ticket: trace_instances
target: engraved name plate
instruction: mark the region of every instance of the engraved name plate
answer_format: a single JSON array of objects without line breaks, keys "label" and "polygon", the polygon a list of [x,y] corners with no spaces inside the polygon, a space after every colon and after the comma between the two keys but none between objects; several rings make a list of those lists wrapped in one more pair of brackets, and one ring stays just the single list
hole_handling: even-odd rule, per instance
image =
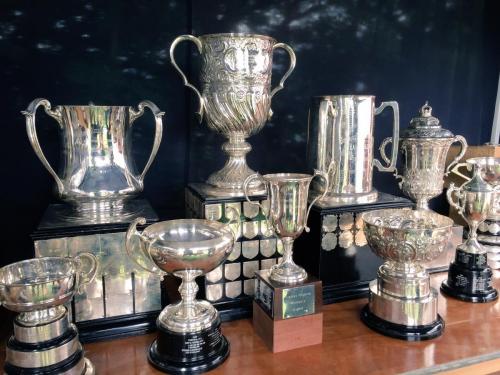
[{"label": "engraved name plate", "polygon": [[307,315],[315,313],[315,289],[314,285],[306,285],[299,287],[284,289],[282,295],[282,318],[285,319]]}]

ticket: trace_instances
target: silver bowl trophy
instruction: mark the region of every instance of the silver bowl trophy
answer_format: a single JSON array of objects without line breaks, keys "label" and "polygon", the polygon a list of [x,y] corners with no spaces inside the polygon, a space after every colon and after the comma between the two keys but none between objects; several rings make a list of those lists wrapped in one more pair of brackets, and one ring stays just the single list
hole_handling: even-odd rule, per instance
[{"label": "silver bowl trophy", "polygon": [[[494,210],[495,199],[497,194],[496,189],[489,184],[483,179],[483,175],[489,170],[481,163],[481,159],[467,159],[468,170],[472,170],[472,178],[457,189],[452,182],[447,192],[448,201],[466,221],[469,227],[467,240],[456,248],[455,261],[450,264],[447,280],[441,284],[441,291],[447,295],[469,302],[489,302],[498,299],[498,291],[492,287],[492,271],[487,262],[487,251],[477,240],[477,228]],[[454,195],[458,197],[458,201],[453,200]]]},{"label": "silver bowl trophy", "polygon": [[[318,169],[326,172],[333,159],[337,164],[330,177],[330,188],[325,197],[319,202],[324,205],[355,204],[369,203],[377,200],[378,195],[376,190],[372,187],[373,165],[381,172],[393,172],[396,166],[399,134],[399,110],[398,103],[394,101],[382,102],[379,107],[375,107],[375,97],[368,95],[334,95],[313,97],[309,111],[308,140],[308,147],[307,158],[310,169]],[[393,147],[392,156],[385,167],[379,160],[374,158],[374,120],[386,107],[391,107],[393,111]],[[312,187],[311,200],[323,192],[321,184],[313,183]]]},{"label": "silver bowl trophy", "polygon": [[[142,101],[136,109],[124,106],[66,105],[53,108],[48,100],[39,98],[32,101],[23,113],[26,117],[27,132],[31,145],[42,163],[55,180],[58,197],[73,206],[75,210],[68,210],[67,216],[70,221],[81,221],[86,224],[90,222],[96,223],[119,222],[133,215],[133,212],[127,212],[126,202],[143,190],[144,178],[156,155],[162,138],[162,118],[163,114],[156,105],[149,101]],[[43,106],[46,113],[57,121],[61,130],[62,140],[62,157],[61,174],[56,173],[44,155],[38,140],[35,125],[35,114],[39,106]],[[155,119],[155,136],[150,156],[142,172],[138,173],[131,158],[129,133],[135,120],[143,114],[146,107],[152,111]]]},{"label": "silver bowl trophy", "polygon": [[376,279],[369,283],[369,302],[362,311],[361,318],[366,325],[378,332],[388,336],[409,341],[429,340],[442,334],[444,327],[444,322],[438,314],[438,292],[430,286],[430,277],[422,263],[434,259],[443,252],[451,235],[453,221],[449,218],[428,210],[383,209],[364,213],[362,217],[367,241],[374,253],[384,259],[385,263],[380,267]]},{"label": "silver bowl trophy", "polygon": [[[500,269],[500,195],[498,192],[495,196],[493,208],[491,212],[485,220],[479,224],[477,238],[479,242],[488,251],[488,264],[495,269]],[[497,189],[500,184],[500,158],[494,157],[477,157],[468,160],[468,161],[480,166],[482,179]],[[468,163],[459,163],[451,172],[461,177],[467,182],[471,178],[459,172],[460,168],[468,165]]]},{"label": "silver bowl trophy", "polygon": [[[209,302],[195,299],[198,289],[195,278],[211,271],[222,263],[232,251],[240,226],[238,213],[233,209],[234,219],[226,224],[214,221],[199,219],[183,219],[160,222],[149,226],[141,232],[137,232],[136,225],[146,223],[142,217],[132,221],[126,236],[126,249],[128,254],[138,265],[151,272],[172,274],[182,279],[179,289],[181,301],[175,304],[170,304],[162,310],[157,320],[158,336],[149,349],[148,358],[153,366],[165,372],[183,374],[205,372],[220,365],[229,355],[229,344],[221,332],[219,313]],[[139,243],[133,242],[139,238]]]},{"label": "silver bowl trophy", "polygon": [[[416,209],[429,210],[428,201],[442,193],[443,189],[444,178],[464,155],[467,149],[467,143],[464,137],[459,135],[455,136],[448,130],[442,128],[438,119],[432,115],[432,108],[426,102],[420,110],[420,115],[412,119],[408,128],[402,134],[400,138],[400,150],[404,157],[403,168],[403,175],[395,174],[396,178],[401,179],[399,185],[403,192],[411,199],[416,202]],[[457,141],[461,144],[461,151],[453,161],[445,168],[447,154],[450,146]],[[381,145],[380,149],[382,157],[386,162],[390,161],[385,152],[386,145],[392,142],[391,138],[386,138]]]},{"label": "silver bowl trophy", "polygon": [[97,268],[97,259],[90,253],[82,253],[74,258],[50,257],[31,259],[7,265],[0,269],[0,302],[6,309],[19,313],[14,320],[14,333],[7,342],[4,368],[5,374],[61,374],[94,375],[94,368],[91,362],[85,358],[76,327],[70,321],[67,310],[64,304],[70,301],[75,293],[94,278]]},{"label": "silver bowl trophy", "polygon": [[[211,34],[197,37],[190,35],[183,35],[176,38],[170,48],[170,58],[173,65],[182,77],[184,84],[195,92],[199,100],[198,114],[200,121],[205,117],[208,127],[229,139],[221,148],[229,156],[223,168],[209,176],[206,189],[211,195],[220,197],[235,196],[243,196],[242,184],[248,176],[254,173],[246,164],[246,154],[252,149],[245,139],[260,131],[272,114],[271,101],[274,95],[283,88],[283,84],[295,67],[296,57],[291,47],[268,36],[251,34]],[[191,41],[196,45],[202,59],[200,78],[202,89],[199,90],[189,83],[185,75],[175,62],[174,53],[176,46],[183,41]],[[284,48],[290,56],[290,66],[276,87],[271,90],[271,80],[273,53],[278,48]],[[263,186],[256,180],[248,189],[252,195],[262,194]]]},{"label": "silver bowl trophy", "polygon": [[[320,309],[322,299],[321,290],[321,281],[308,276],[307,272],[293,261],[293,241],[300,236],[304,230],[309,231],[307,221],[311,208],[315,202],[327,193],[329,184],[329,175],[334,167],[333,161],[326,172],[315,170],[314,175],[294,173],[282,173],[261,175],[255,174],[248,177],[243,184],[247,201],[253,205],[259,205],[267,217],[268,226],[281,241],[283,245],[283,257],[279,264],[275,265],[269,270],[256,271],[256,285],[254,305],[254,324],[257,334],[262,337],[273,352],[287,350],[303,346],[320,343],[322,339],[322,317]],[[303,338],[295,340],[289,340],[284,344],[280,337],[279,328],[274,325],[274,321],[313,315],[314,322],[307,321],[312,326],[295,321],[288,329],[288,334],[297,330],[292,336]],[[262,181],[266,189],[269,207],[251,201],[247,193],[247,188],[256,180]],[[323,195],[319,195],[308,205],[308,197],[310,184],[315,177],[320,177],[323,182]],[[319,324],[316,334],[304,335],[301,330],[313,330],[314,323]]]}]

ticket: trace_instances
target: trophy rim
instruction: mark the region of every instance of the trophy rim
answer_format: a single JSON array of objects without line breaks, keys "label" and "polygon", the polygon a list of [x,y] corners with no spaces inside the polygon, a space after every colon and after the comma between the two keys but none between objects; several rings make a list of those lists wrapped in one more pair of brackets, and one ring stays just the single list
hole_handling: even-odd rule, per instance
[{"label": "trophy rim", "polygon": [[[454,223],[452,219],[448,217],[432,211],[424,210],[389,209],[379,209],[366,212],[363,213],[361,217],[365,224],[376,228],[385,229],[396,232],[419,233],[431,230],[434,231],[446,230],[452,227]],[[419,214],[423,220],[426,216],[436,218],[438,222],[438,225],[434,227],[414,228],[409,228],[393,227],[383,223],[379,224],[374,223],[373,219],[383,217],[387,218],[392,213],[403,213],[416,219],[418,219]]]},{"label": "trophy rim", "polygon": [[104,105],[98,104],[100,105],[90,104],[59,104],[61,105],[57,105],[57,106],[65,108],[88,107],[86,108],[127,108],[132,106],[130,105]]},{"label": "trophy rim", "polygon": [[361,98],[371,98],[375,99],[377,97],[374,95],[366,95],[346,94],[342,94],[338,95],[332,94],[328,94],[330,95],[315,95],[311,97],[313,100],[317,99],[321,100],[322,99],[343,98],[354,98],[352,97]]},{"label": "trophy rim", "polygon": [[312,178],[312,175],[303,173],[273,173],[269,174],[266,174],[262,176],[264,179],[272,181],[291,181],[289,182],[303,181],[308,180]]},{"label": "trophy rim", "polygon": [[261,34],[253,33],[212,33],[210,34],[204,34],[198,37],[199,38],[207,38],[222,37],[243,38],[257,38],[261,39],[270,40],[276,42],[276,39],[270,36]]}]

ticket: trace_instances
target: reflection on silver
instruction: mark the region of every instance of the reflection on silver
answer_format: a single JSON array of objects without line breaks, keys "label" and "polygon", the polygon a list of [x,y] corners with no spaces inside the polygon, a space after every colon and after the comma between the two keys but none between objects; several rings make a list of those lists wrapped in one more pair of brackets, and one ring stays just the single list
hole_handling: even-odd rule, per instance
[{"label": "reflection on silver", "polygon": [[[97,106],[93,105],[83,106],[65,105],[52,108],[48,100],[39,98],[32,101],[23,113],[26,117],[26,125],[29,140],[39,159],[55,180],[57,193],[60,199],[75,205],[77,214],[97,222],[105,222],[123,214],[124,202],[142,191],[144,178],[154,159],[160,145],[162,134],[162,112],[151,101],[143,101],[138,105],[138,109],[122,106]],[[46,113],[57,121],[62,133],[63,160],[61,178],[55,171],[44,156],[37,137],[35,122],[35,114],[39,106],[43,106]],[[135,120],[144,114],[144,108],[150,108],[155,118],[155,136],[151,153],[142,173],[137,173],[134,168],[134,163],[131,159],[130,147],[127,135],[130,131]]]},{"label": "reflection on silver", "polygon": [[250,261],[246,262],[243,262],[243,273],[246,278],[252,278],[255,276],[255,272],[259,269],[259,262],[257,261]]},{"label": "reflection on silver", "polygon": [[[270,107],[272,97],[282,88],[285,81],[294,69],[296,59],[293,50],[286,44],[277,42],[271,37],[252,34],[212,34],[198,37],[190,35],[183,35],[176,38],[170,48],[171,63],[181,76],[185,85],[195,92],[199,100],[198,114],[201,121],[204,116],[209,128],[225,136],[229,140],[221,147],[229,157],[224,167],[210,176],[207,182],[215,187],[214,196],[243,196],[242,186],[245,178],[254,173],[247,165],[245,156],[252,148],[244,139],[260,131],[272,114]],[[174,53],[177,44],[183,41],[190,41],[195,44],[202,59],[200,78],[202,88],[201,92],[192,85],[175,62]],[[278,48],[286,49],[290,57],[290,66],[276,87],[271,92],[271,80],[273,53]],[[250,194],[261,193],[262,185],[254,182],[250,187]]]},{"label": "reflection on silver", "polygon": [[241,295],[242,293],[242,281],[235,281],[233,282],[229,282],[225,284],[225,293],[228,298],[235,298]]},{"label": "reflection on silver", "polygon": [[207,300],[212,301],[216,301],[222,298],[223,294],[223,284],[212,284],[210,285],[206,285],[206,296]]},{"label": "reflection on silver", "polygon": [[242,245],[242,253],[244,258],[248,259],[252,259],[256,257],[258,255],[259,251],[259,241],[255,240],[256,241],[246,241],[242,242],[241,247]]},{"label": "reflection on silver", "polygon": [[334,250],[337,246],[337,235],[334,233],[324,233],[322,239],[321,246],[323,250],[328,251]]},{"label": "reflection on silver", "polygon": [[251,219],[255,218],[258,215],[259,211],[259,207],[251,204],[247,202],[243,202],[243,212],[245,217]]},{"label": "reflection on silver", "polygon": [[271,257],[272,256],[276,253],[277,249],[276,239],[272,238],[274,239],[264,239],[260,241],[260,249],[261,255],[267,258]]},{"label": "reflection on silver", "polygon": [[262,270],[271,269],[271,267],[275,265],[277,261],[276,258],[270,258],[272,259],[267,259],[261,260],[261,264],[260,269]]},{"label": "reflection on silver", "polygon": [[240,277],[241,273],[241,264],[239,263],[226,263],[224,266],[224,274],[226,279],[231,281],[235,280]]},{"label": "reflection on silver", "polygon": [[[330,182],[328,193],[320,202],[329,204],[344,203],[368,203],[377,200],[377,193],[372,186],[373,165],[380,171],[387,172],[393,172],[396,166],[399,131],[399,110],[398,103],[394,101],[382,102],[380,106],[375,109],[375,97],[366,95],[337,95],[333,96],[321,96],[312,98],[309,114],[308,137],[308,164],[310,169],[318,169],[326,173],[333,159],[336,163],[335,169],[329,174]],[[386,160],[387,165],[383,166],[380,161],[374,158],[374,138],[373,133],[374,117],[382,112],[387,107],[391,107],[393,111],[393,134],[394,146],[390,160]],[[321,183],[313,183],[312,199],[325,189]]]},{"label": "reflection on silver", "polygon": [[354,216],[352,212],[347,212],[349,213],[344,213],[340,214],[339,223],[339,228],[343,231],[347,230],[351,230],[354,224]]},{"label": "reflection on silver", "polygon": [[233,247],[233,249],[228,258],[229,261],[233,261],[239,258],[241,254],[241,242],[236,242]]},{"label": "reflection on silver", "polygon": [[244,294],[246,295],[253,296],[255,293],[255,280],[253,279],[249,279],[244,281]]},{"label": "reflection on silver", "polygon": [[207,204],[205,207],[205,217],[207,220],[211,220],[218,221],[222,218],[222,204]]},{"label": "reflection on silver", "polygon": [[259,227],[259,222],[257,221],[248,221],[242,223],[242,227],[243,237],[248,238],[246,239],[251,239],[258,235]]},{"label": "reflection on silver", "polygon": [[364,230],[368,243],[375,254],[383,258],[385,262],[378,270],[377,279],[370,283],[370,292],[369,305],[371,312],[380,318],[393,323],[408,326],[430,325],[437,320],[437,293],[430,285],[430,278],[422,263],[433,260],[443,252],[449,240],[453,223],[451,219],[428,210],[383,209],[364,213],[362,217],[365,223]]},{"label": "reflection on silver", "polygon": [[339,242],[339,246],[343,248],[348,248],[353,245],[353,234],[349,231],[342,231],[340,235],[338,240]]},{"label": "reflection on silver", "polygon": [[325,232],[332,232],[336,230],[338,225],[337,215],[325,215],[323,218],[323,223],[322,230]]},{"label": "reflection on silver", "polygon": [[[195,332],[211,327],[218,318],[218,313],[208,301],[196,300],[198,287],[195,281],[196,277],[206,274],[222,264],[232,251],[239,228],[234,232],[231,225],[240,221],[239,212],[226,208],[226,216],[232,211],[232,220],[225,224],[219,222],[201,219],[184,219],[159,222],[151,225],[141,232],[137,231],[137,225],[146,223],[145,218],[138,218],[131,223],[126,235],[126,252],[141,267],[156,274],[169,273],[181,278],[182,282],[179,288],[181,301],[175,304],[168,305],[160,314],[158,318],[158,324],[171,331],[184,333]],[[139,238],[139,246],[133,242],[133,238]]]}]

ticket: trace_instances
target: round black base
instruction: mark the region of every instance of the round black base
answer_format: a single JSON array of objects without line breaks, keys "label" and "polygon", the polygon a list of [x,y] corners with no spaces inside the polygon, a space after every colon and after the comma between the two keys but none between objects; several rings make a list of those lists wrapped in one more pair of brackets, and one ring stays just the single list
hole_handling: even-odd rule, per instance
[{"label": "round black base", "polygon": [[230,351],[230,347],[226,338],[222,335],[222,342],[219,351],[211,356],[201,360],[197,360],[189,362],[178,362],[166,359],[158,351],[157,339],[154,341],[149,350],[148,357],[149,362],[156,368],[161,371],[171,374],[198,374],[203,373],[215,368],[224,362],[227,358]]},{"label": "round black base", "polygon": [[446,295],[466,302],[479,303],[484,303],[494,301],[498,298],[498,294],[497,290],[493,288],[489,290],[484,292],[470,293],[466,293],[462,291],[453,288],[449,286],[447,280],[442,282],[440,289],[442,293]]},{"label": "round black base", "polygon": [[361,319],[367,326],[375,331],[387,336],[407,341],[420,341],[432,339],[438,337],[443,333],[445,325],[443,320],[439,314],[434,324],[417,326],[409,326],[397,324],[384,320],[378,317],[371,312],[367,303],[367,305],[361,310]]}]

